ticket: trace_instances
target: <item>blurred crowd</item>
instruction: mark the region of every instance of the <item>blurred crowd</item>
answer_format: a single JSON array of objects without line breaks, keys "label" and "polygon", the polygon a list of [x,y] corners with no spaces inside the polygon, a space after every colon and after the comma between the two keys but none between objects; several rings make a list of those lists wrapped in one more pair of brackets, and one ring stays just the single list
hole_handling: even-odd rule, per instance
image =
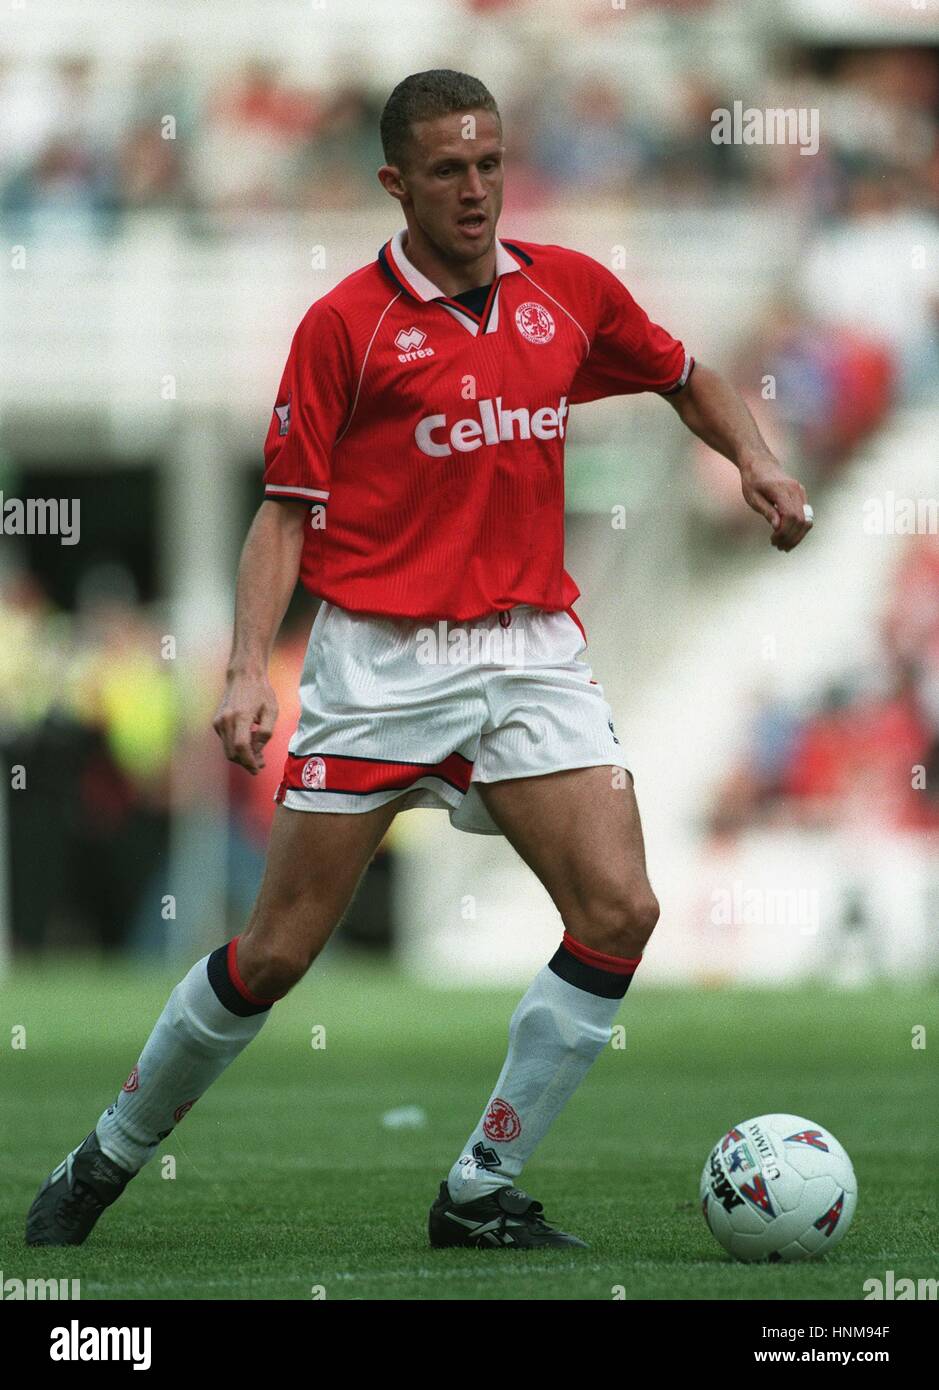
[{"label": "blurred crowd", "polygon": [[[11,775],[4,810],[9,841],[7,893],[16,948],[23,950],[93,945],[159,952],[165,937],[164,897],[176,891],[170,877],[172,817],[196,803],[211,813],[211,799],[227,789],[218,781],[222,750],[210,725],[223,687],[224,653],[209,654],[199,666],[177,659],[167,641],[164,615],[139,603],[126,570],[106,565],[84,577],[73,613],[54,606],[37,575],[15,567],[0,573],[0,754]],[[239,930],[256,894],[287,745],[297,722],[299,676],[309,623],[307,613],[283,629],[272,660],[271,677],[282,713],[258,778],[224,763],[220,777],[229,779],[228,893],[231,918]]]},{"label": "blurred crowd", "polygon": [[[848,49],[837,59],[818,60],[797,49],[750,76],[747,90],[726,90],[702,73],[694,51],[660,84],[634,84],[589,69],[567,72],[539,51],[507,92],[495,92],[502,108],[511,170],[508,206],[555,205],[559,199],[616,200],[625,205],[672,199],[708,204],[744,191],[797,203],[817,223],[862,215],[870,180],[888,180],[897,205],[934,211],[939,197],[939,59],[932,49]],[[380,76],[340,76],[327,90],[290,82],[276,63],[254,59],[214,81],[168,54],[125,72],[82,55],[39,64],[0,56],[0,201],[8,216],[72,215],[105,232],[140,210],[221,213],[361,207],[364,200],[385,198],[374,174],[383,161],[377,121],[388,90]],[[714,113],[740,100],[745,108],[792,108],[818,112],[820,139],[818,152],[806,157],[797,144],[768,145],[714,142]]]},{"label": "blurred crowd", "polygon": [[168,855],[171,761],[183,718],[169,663],[160,658],[160,635],[149,615],[129,597],[113,591],[90,596],[71,615],[55,609],[36,575],[15,568],[0,579],[0,741],[4,764],[14,770],[4,809],[10,844],[7,893],[15,947],[25,950],[93,943],[103,948],[122,946],[160,921],[160,895],[169,889],[154,882]]},{"label": "blurred crowd", "polygon": [[[221,652],[196,669],[166,658],[161,616],[107,585],[91,586],[71,615],[55,609],[35,576],[17,569],[0,579],[0,754],[12,774],[6,805],[10,907],[14,945],[20,951],[96,946],[159,953],[166,935],[161,906],[170,891],[172,818],[194,803],[209,811],[212,797],[228,798],[227,915],[230,932],[240,931],[260,884],[277,787],[299,712],[298,689],[312,611],[307,604],[284,626],[274,650],[270,674],[281,712],[259,776],[225,764],[222,783],[202,774],[223,757],[210,723],[224,683]],[[851,670],[809,702],[794,708],[769,692],[755,705],[741,758],[717,787],[706,829],[712,841],[725,842],[755,826],[865,826],[877,833],[904,831],[939,833],[939,536],[909,537],[882,614],[876,662]],[[361,945],[388,939],[387,852],[373,868],[345,934]],[[16,781],[21,767],[29,794]]]},{"label": "blurred crowd", "polygon": [[[569,73],[539,49],[501,99],[510,165],[505,212],[554,208],[568,200],[633,208],[678,204],[689,209],[751,201],[780,205],[800,216],[806,242],[798,268],[780,264],[780,296],[748,358],[778,376],[781,420],[823,470],[834,464],[880,420],[891,401],[927,393],[939,370],[939,52],[913,47],[777,51],[767,46],[763,62],[741,90],[726,89],[704,73],[689,49],[658,84],[584,68]],[[0,227],[16,243],[42,230],[114,237],[143,213],[199,236],[226,235],[264,215],[362,209],[387,200],[375,176],[383,160],[377,123],[387,90],[375,77],[337,73],[325,89],[290,81],[276,63],[254,59],[214,79],[166,53],[125,72],[82,55],[43,63],[0,57]],[[818,115],[818,149],[807,156],[797,144],[714,143],[715,114],[737,102],[745,109],[788,108]],[[858,407],[857,370],[863,383],[864,409]]]},{"label": "blurred crowd", "polygon": [[883,605],[876,660],[843,673],[837,684],[818,692],[814,702],[796,709],[768,694],[753,712],[744,754],[717,790],[708,825],[713,835],[722,839],[758,825],[844,825],[883,831],[939,832],[939,535],[910,537]]},{"label": "blurred crowd", "polygon": [[[798,266],[780,264],[778,290],[728,366],[774,447],[818,498],[898,404],[934,398],[939,366],[939,54],[929,49],[872,47],[770,54],[743,91],[725,90],[686,54],[661,84],[585,69],[566,74],[541,51],[507,92],[494,92],[503,109],[510,165],[505,212],[552,209],[565,203],[698,208],[776,204],[797,211],[806,235]],[[152,950],[158,942],[175,813],[200,791],[197,770],[219,755],[210,727],[225,655],[187,676],[161,649],[161,617],[118,583],[83,586],[73,613],[58,611],[35,574],[13,567],[0,574],[0,741],[6,766],[25,769],[31,795],[6,792],[11,874],[8,888],[15,942],[21,950],[81,942]],[[275,63],[253,60],[218,77],[165,54],[127,71],[78,55],[54,61],[15,60],[0,53],[0,228],[12,245],[42,231],[89,239],[118,237],[140,217],[167,220],[193,237],[226,236],[259,215],[360,209],[386,199],[374,174],[382,162],[377,120],[388,91],[365,75],[337,75],[327,90],[289,80]],[[808,708],[795,709],[767,697],[754,716],[749,750],[717,790],[709,824],[715,836],[732,836],[752,825],[875,818],[882,828],[939,829],[939,540],[911,538],[885,608],[877,666],[852,671]],[[298,682],[310,614],[281,634],[271,672],[282,713],[262,777],[231,770],[228,884],[233,929],[239,929],[256,891],[287,742],[296,724]],[[805,157],[797,147],[714,143],[712,114],[740,99],[746,107],[818,110],[819,152]],[[701,505],[722,531],[748,520],[733,472],[702,446],[697,452]],[[498,12],[499,0],[476,0],[479,10]]]}]

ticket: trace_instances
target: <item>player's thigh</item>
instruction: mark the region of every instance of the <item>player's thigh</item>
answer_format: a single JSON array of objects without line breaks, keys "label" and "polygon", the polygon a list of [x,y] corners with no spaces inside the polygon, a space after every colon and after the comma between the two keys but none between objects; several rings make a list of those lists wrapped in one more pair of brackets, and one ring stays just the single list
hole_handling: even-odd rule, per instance
[{"label": "player's thigh", "polygon": [[630,775],[619,768],[599,766],[476,785],[498,827],[548,890],[568,931],[586,945],[618,955],[641,949],[657,920],[658,906],[647,875],[641,821]]},{"label": "player's thigh", "polygon": [[304,969],[325,945],[355,892],[356,885],[396,814],[397,800],[363,813],[307,812],[276,806],[263,880],[253,911],[239,942],[238,965],[250,989],[249,975],[274,956],[282,958],[285,969],[292,963]]}]

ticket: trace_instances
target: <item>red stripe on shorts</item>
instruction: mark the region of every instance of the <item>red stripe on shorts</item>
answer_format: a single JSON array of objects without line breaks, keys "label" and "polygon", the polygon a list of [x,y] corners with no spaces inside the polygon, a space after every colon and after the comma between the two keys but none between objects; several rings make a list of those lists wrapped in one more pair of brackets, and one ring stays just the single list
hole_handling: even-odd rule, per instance
[{"label": "red stripe on shorts", "polygon": [[465,794],[470,785],[473,763],[458,753],[453,753],[438,763],[430,764],[363,758],[332,754],[304,755],[288,754],[284,770],[284,775],[275,799],[281,803],[287,790],[338,792],[361,794],[391,790],[406,790],[419,780],[430,776],[439,777]]}]

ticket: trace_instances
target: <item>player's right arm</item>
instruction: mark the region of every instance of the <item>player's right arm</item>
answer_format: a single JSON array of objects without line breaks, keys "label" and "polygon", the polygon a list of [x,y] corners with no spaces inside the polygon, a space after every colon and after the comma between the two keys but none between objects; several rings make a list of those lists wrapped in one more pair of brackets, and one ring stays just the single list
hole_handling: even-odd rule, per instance
[{"label": "player's right arm", "polygon": [[272,734],[278,711],[276,697],[267,675],[274,642],[298,579],[305,523],[310,506],[304,502],[264,500],[256,514],[243,547],[237,581],[233,642],[226,675],[225,689],[213,726],[223,743],[226,758],[246,768],[253,776],[264,766],[263,749]]},{"label": "player's right arm", "polygon": [[265,441],[264,500],[256,514],[243,549],[238,574],[233,642],[224,694],[213,725],[222,740],[226,756],[255,775],[264,765],[263,748],[270,738],[277,715],[276,698],[267,675],[273,645],[300,573],[306,523],[313,505],[328,511],[332,450],[337,437],[353,406],[353,381],[351,353],[342,317],[326,296],[310,307],[295,333]]}]

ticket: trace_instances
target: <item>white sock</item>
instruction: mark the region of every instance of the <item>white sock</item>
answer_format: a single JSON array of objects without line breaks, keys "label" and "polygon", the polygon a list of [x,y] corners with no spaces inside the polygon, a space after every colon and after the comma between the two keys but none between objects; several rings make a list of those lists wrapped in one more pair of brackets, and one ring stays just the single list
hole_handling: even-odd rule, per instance
[{"label": "white sock", "polygon": [[259,1000],[248,991],[237,972],[236,939],[198,961],[171,994],[137,1062],[114,1103],[100,1117],[95,1130],[103,1152],[127,1171],[137,1172],[198,1099],[257,1034],[268,1017],[273,1000]]},{"label": "white sock", "polygon": [[448,1175],[448,1190],[455,1203],[470,1202],[503,1186],[513,1186],[523,1166],[610,1039],[613,1021],[640,958],[628,959],[593,951],[566,934],[551,962],[540,971],[517,1006],[510,1023],[508,1054],[499,1079],[479,1122]]}]

